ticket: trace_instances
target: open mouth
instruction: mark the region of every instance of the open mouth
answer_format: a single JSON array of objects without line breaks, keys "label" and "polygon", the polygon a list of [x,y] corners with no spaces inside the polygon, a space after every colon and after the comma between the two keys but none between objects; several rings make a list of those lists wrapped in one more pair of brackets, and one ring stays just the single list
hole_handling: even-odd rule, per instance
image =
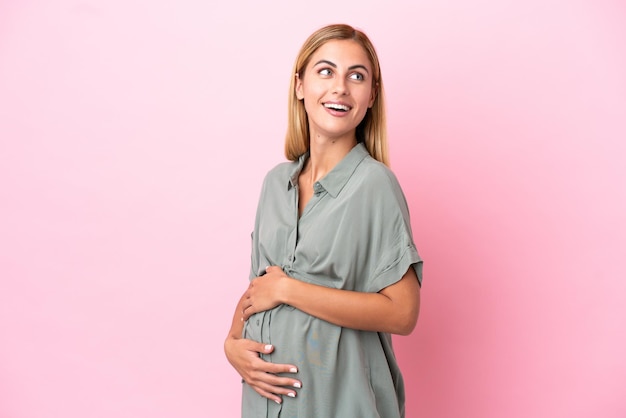
[{"label": "open mouth", "polygon": [[323,105],[325,108],[330,109],[341,112],[345,112],[349,111],[352,107],[343,104],[331,103],[324,103]]}]

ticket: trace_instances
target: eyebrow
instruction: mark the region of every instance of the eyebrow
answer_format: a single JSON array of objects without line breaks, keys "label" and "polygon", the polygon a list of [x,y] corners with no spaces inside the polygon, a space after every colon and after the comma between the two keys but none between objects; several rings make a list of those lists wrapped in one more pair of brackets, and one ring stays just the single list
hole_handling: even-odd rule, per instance
[{"label": "eyebrow", "polygon": [[[321,60],[316,63],[315,63],[314,67],[320,64],[326,64],[334,68],[338,68],[336,64],[330,61],[326,60]],[[361,69],[362,69],[367,73],[369,74],[368,68],[363,65],[359,64],[348,67],[348,70]]]}]

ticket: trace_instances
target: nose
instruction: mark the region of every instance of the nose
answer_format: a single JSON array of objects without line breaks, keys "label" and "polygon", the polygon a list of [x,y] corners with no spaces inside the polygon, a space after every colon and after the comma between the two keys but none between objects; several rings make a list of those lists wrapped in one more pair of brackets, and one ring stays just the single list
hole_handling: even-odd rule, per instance
[{"label": "nose", "polygon": [[349,94],[348,86],[347,86],[345,78],[341,77],[336,77],[335,76],[334,81],[332,88],[333,88],[332,92],[335,94],[341,95],[345,95]]}]

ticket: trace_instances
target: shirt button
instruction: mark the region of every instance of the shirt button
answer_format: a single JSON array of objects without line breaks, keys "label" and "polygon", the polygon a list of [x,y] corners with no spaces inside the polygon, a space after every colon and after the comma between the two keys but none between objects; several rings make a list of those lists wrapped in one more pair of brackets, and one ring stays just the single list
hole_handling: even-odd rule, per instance
[{"label": "shirt button", "polygon": [[290,260],[288,261],[293,261],[293,255],[289,255],[288,259]]},{"label": "shirt button", "polygon": [[259,326],[260,325],[260,321],[258,318],[256,321],[256,325]]}]

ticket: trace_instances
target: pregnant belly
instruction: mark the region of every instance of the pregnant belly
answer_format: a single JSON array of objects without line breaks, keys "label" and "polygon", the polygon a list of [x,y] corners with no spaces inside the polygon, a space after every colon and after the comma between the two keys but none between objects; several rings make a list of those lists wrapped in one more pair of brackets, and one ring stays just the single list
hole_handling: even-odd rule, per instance
[{"label": "pregnant belly", "polygon": [[300,368],[304,367],[323,368],[330,363],[335,363],[342,332],[353,332],[314,317],[287,305],[281,305],[271,310],[256,314],[249,318],[244,329],[244,337],[257,341],[274,345],[274,352],[270,355],[263,358],[274,363],[285,363],[296,364]]}]

